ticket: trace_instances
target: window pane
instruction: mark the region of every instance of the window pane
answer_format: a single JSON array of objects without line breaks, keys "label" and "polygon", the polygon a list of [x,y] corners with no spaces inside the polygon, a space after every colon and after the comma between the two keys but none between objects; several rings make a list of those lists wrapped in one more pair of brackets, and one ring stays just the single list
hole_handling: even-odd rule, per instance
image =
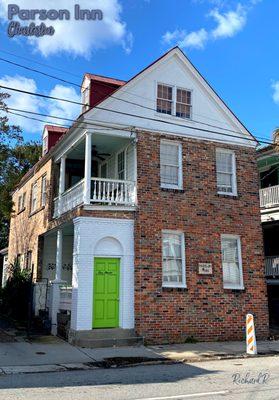
[{"label": "window pane", "polygon": [[235,238],[223,238],[221,243],[222,253],[223,275],[225,285],[235,285],[239,286],[241,282],[240,269],[238,253],[238,240]]},{"label": "window pane", "polygon": [[233,173],[234,175],[233,166],[233,154],[231,153],[224,152],[220,151],[216,151],[216,161],[217,179],[217,183],[218,191],[229,193],[233,193]]},{"label": "window pane", "polygon": [[157,112],[163,113],[166,114],[171,114],[172,110],[172,87],[164,85],[159,84],[157,87]]},{"label": "window pane", "polygon": [[183,104],[177,103],[176,108],[176,116],[177,116],[181,118],[190,118],[191,116],[191,107],[189,105],[185,105]]},{"label": "window pane", "polygon": [[182,241],[183,235],[175,233],[163,233],[162,239],[163,265],[163,283],[174,283],[183,284],[183,264],[182,257],[183,259],[182,248]]}]

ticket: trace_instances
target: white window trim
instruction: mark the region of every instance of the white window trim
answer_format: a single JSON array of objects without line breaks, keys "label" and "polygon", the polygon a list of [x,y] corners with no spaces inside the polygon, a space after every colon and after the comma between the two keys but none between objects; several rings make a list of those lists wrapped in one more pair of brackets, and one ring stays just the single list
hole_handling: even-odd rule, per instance
[{"label": "white window trim", "polygon": [[171,145],[178,146],[178,184],[176,185],[169,184],[163,183],[161,181],[161,154],[160,157],[160,182],[161,188],[172,189],[176,189],[183,190],[183,174],[182,155],[182,143],[180,142],[162,139],[160,142],[160,155],[161,153],[161,143]]},{"label": "white window trim", "polygon": [[[223,287],[224,289],[243,290],[245,289],[244,285],[243,274],[242,258],[241,243],[241,238],[239,235],[227,234],[222,234],[221,237],[221,243],[223,239],[236,239],[237,241],[237,247],[239,263],[240,279],[240,284],[238,285],[225,285],[223,281]],[[222,272],[223,274],[223,265],[222,254],[221,252]]]},{"label": "white window trim", "polygon": [[[155,81],[155,104],[154,108],[156,116],[160,116],[164,118],[171,118],[175,120],[182,120],[191,121],[192,119],[193,113],[194,99],[194,95],[193,97],[194,92],[193,89],[191,89],[184,87],[178,86],[171,84],[164,82],[166,83],[164,83],[160,81]],[[171,114],[157,112],[157,95],[158,85],[169,86],[167,87],[172,87],[172,105]],[[191,114],[189,118],[184,118],[177,116],[176,117],[177,89],[185,90],[191,92]]]},{"label": "white window trim", "polygon": [[[237,196],[237,186],[236,167],[236,161],[235,152],[232,150],[221,148],[216,148],[215,158],[216,172],[216,177],[217,193],[221,195],[232,196]],[[217,169],[217,154],[218,152],[230,154],[232,155],[232,192],[226,192],[220,191],[218,190],[217,179],[218,172]]]},{"label": "white window trim", "polygon": [[[31,193],[31,213],[35,212],[37,210],[38,206],[38,182],[36,182],[32,184]],[[36,187],[36,198],[35,196],[34,201],[35,205],[33,209],[33,199],[34,191],[34,187]]]},{"label": "white window trim", "polygon": [[118,155],[123,152],[124,154],[124,181],[126,180],[127,174],[127,167],[126,152],[127,146],[125,146],[117,152],[115,154],[115,177],[118,181],[119,180],[118,173],[119,173],[118,168]]},{"label": "white window trim", "polygon": [[165,288],[187,288],[186,275],[186,267],[185,246],[185,236],[183,231],[175,230],[162,230],[161,239],[161,245],[163,246],[163,234],[177,234],[181,235],[181,242],[182,262],[182,282],[181,284],[173,282],[169,282],[167,283],[163,281],[163,247],[162,248],[162,263],[161,261],[162,269],[162,287]]},{"label": "white window trim", "polygon": [[[47,176],[46,174],[42,176],[41,181],[41,205],[42,207],[46,206],[47,194]],[[45,182],[44,184],[43,186],[43,182]]]}]

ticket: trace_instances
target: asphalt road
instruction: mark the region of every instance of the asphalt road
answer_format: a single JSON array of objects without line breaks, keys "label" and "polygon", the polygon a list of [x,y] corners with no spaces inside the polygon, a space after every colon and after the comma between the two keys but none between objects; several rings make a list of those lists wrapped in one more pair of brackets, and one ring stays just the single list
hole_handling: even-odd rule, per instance
[{"label": "asphalt road", "polygon": [[264,357],[251,359],[212,361],[186,364],[142,366],[118,369],[99,369],[87,371],[76,371],[51,373],[21,374],[0,377],[0,399],[11,400],[61,400],[154,400],[217,399],[274,400],[279,399],[279,356],[277,357]]}]

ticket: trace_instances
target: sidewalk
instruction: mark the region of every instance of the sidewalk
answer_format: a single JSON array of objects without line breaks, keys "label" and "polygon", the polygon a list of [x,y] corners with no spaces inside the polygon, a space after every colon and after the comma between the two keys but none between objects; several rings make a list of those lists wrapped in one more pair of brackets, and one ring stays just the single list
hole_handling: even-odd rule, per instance
[{"label": "sidewalk", "polygon": [[[43,336],[30,340],[10,341],[0,343],[0,374],[30,373],[39,372],[50,372],[82,369],[108,368],[111,367],[123,367],[148,364],[183,362],[193,362],[216,359],[242,358],[247,356],[245,352],[245,342],[203,342],[192,344],[162,345],[145,347],[144,346],[132,347],[106,348],[92,349],[75,347],[64,341],[56,337],[50,336]],[[279,354],[279,341],[258,341],[258,356]]]}]

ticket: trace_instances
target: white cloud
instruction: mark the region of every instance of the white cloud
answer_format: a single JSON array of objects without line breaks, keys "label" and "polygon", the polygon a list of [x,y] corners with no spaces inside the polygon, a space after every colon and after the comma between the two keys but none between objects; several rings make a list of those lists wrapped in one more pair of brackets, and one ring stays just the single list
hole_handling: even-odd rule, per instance
[{"label": "white cloud", "polygon": [[[8,107],[23,110],[27,110],[32,112],[39,113],[72,119],[77,118],[81,111],[81,105],[54,100],[38,98],[38,97],[12,91],[0,88],[1,92],[8,93],[12,96],[5,100]],[[52,119],[47,117],[28,114],[18,111],[11,111],[25,115],[29,118],[25,118],[21,116],[8,113],[8,117],[11,124],[19,125],[25,133],[36,133],[41,134],[45,123],[71,125],[71,122],[61,119]],[[12,87],[26,91],[37,93],[38,92],[36,82],[32,79],[27,78],[23,76],[15,75],[17,76],[4,76],[0,81],[0,85]],[[81,102],[80,96],[73,87],[71,87],[60,85],[56,85],[47,95],[54,97],[68,99],[72,101]],[[30,119],[30,117],[40,119],[47,122],[41,122]]]},{"label": "white cloud", "polygon": [[279,81],[274,81],[276,82],[273,82],[271,86],[273,90],[273,92],[272,97],[274,102],[279,105]]},{"label": "white cloud", "polygon": [[210,11],[209,15],[214,18],[217,23],[216,27],[211,33],[212,37],[215,39],[223,38],[232,37],[236,34],[241,30],[242,30],[246,23],[247,19],[247,11],[242,5],[238,4],[235,11],[229,11],[223,14],[221,14],[217,9]]},{"label": "white cloud", "polygon": [[183,48],[188,47],[196,48],[200,49],[204,48],[205,45],[208,39],[208,34],[206,30],[202,28],[198,31],[194,31],[186,35],[183,40],[179,41],[178,45]]},{"label": "white cloud", "polygon": [[173,31],[167,31],[162,37],[162,42],[171,45],[176,44],[183,48],[192,48],[203,49],[208,41],[211,41],[223,38],[230,38],[234,36],[243,29],[246,24],[248,12],[252,10],[254,6],[255,6],[263,0],[251,0],[244,6],[238,3],[235,8],[225,12],[220,12],[221,2],[219,2],[220,7],[215,8],[209,12],[208,16],[212,18],[215,21],[216,25],[213,29],[208,29],[202,28],[196,31],[188,32],[184,29],[177,29]]},{"label": "white cloud", "polygon": [[[46,105],[47,111],[48,109],[48,114],[56,116],[63,117],[71,119],[76,118],[80,114],[81,110],[81,105],[65,102],[54,100],[49,100]],[[73,87],[68,87],[58,84],[50,91],[49,95],[53,97],[61,98],[66,99],[77,102],[81,102],[80,96]],[[71,125],[70,121],[56,120],[60,124]]]},{"label": "white cloud", "polygon": [[[36,19],[37,24],[43,22],[48,26],[53,26],[55,30],[54,36],[44,36],[39,38],[31,37],[27,39],[30,44],[43,55],[47,56],[61,52],[66,52],[78,56],[89,57],[91,52],[98,49],[102,49],[112,45],[121,45],[128,54],[131,50],[132,42],[132,34],[127,29],[126,24],[121,18],[122,8],[118,0],[79,0],[80,9],[100,9],[103,14],[103,20],[89,21],[86,20],[80,21],[74,19],[74,5],[78,2],[75,0],[36,0],[35,5],[33,0],[19,0],[15,3],[22,9],[66,9],[70,11],[71,15],[71,20],[67,20],[43,21]],[[11,0],[1,0],[0,5],[0,17],[7,23],[7,7]],[[20,21],[22,25],[29,25],[29,21]]]},{"label": "white cloud", "polygon": [[[44,103],[37,97],[28,95],[28,94],[19,93],[0,88],[1,92],[8,93],[11,97],[5,100],[6,103],[9,107],[19,109],[26,109],[33,112],[37,112]],[[36,83],[33,79],[29,79],[23,76],[15,75],[17,76],[5,76],[0,79],[0,85],[11,87],[22,90],[33,92],[37,93],[37,87]],[[8,113],[8,117],[11,124],[19,125],[22,129],[33,133],[41,130],[42,124],[37,121],[26,119],[22,117]]]}]

